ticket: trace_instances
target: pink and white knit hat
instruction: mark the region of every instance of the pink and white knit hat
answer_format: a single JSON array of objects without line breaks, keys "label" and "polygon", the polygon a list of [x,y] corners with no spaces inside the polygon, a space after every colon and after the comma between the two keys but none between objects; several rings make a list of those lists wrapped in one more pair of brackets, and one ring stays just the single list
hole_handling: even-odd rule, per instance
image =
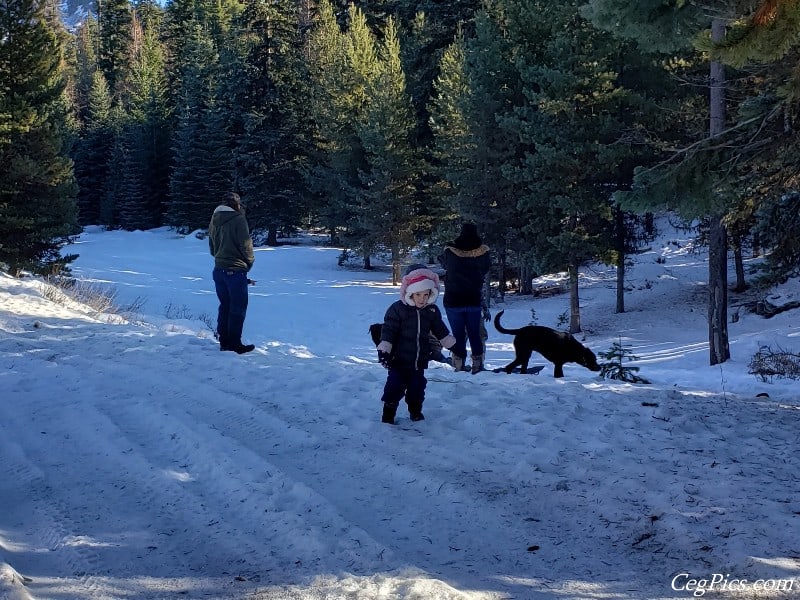
[{"label": "pink and white knit hat", "polygon": [[426,268],[420,268],[409,272],[402,278],[400,290],[401,299],[408,305],[413,306],[412,294],[418,292],[430,290],[431,292],[427,302],[428,305],[435,303],[439,293],[440,285],[440,281],[438,275],[433,271]]}]

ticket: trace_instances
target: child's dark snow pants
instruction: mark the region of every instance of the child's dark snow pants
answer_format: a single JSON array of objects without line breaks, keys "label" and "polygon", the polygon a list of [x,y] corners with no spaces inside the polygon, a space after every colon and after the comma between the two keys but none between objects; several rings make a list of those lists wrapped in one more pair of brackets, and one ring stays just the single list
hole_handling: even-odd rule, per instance
[{"label": "child's dark snow pants", "polygon": [[421,413],[427,381],[423,369],[399,368],[390,368],[384,390],[382,398],[386,410],[396,411],[401,399],[405,396],[406,403],[412,416]]}]

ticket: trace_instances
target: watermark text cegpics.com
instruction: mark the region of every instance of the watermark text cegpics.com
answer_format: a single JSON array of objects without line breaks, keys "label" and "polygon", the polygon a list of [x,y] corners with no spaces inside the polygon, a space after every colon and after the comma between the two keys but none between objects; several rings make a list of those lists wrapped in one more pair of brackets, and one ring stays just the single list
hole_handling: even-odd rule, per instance
[{"label": "watermark text cegpics.com", "polygon": [[736,578],[718,573],[712,574],[707,578],[696,578],[686,573],[679,573],[672,579],[671,586],[674,591],[682,591],[690,593],[696,597],[701,597],[707,592],[715,591],[720,592],[764,591],[789,592],[795,590],[800,591],[800,582],[794,579],[762,579],[752,580]]}]

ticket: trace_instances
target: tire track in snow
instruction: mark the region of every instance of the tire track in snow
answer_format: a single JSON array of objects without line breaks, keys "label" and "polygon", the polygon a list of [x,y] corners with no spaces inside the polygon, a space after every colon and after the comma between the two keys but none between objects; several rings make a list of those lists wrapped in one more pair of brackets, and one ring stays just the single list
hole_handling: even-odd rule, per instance
[{"label": "tire track in snow", "polygon": [[[475,493],[474,486],[452,485],[464,474],[453,474],[453,456],[437,455],[434,461],[407,460],[411,455],[426,456],[421,448],[431,443],[420,438],[416,448],[406,449],[404,437],[387,437],[396,434],[407,437],[407,432],[392,429],[371,420],[366,427],[366,435],[335,426],[335,413],[325,420],[319,420],[315,414],[309,414],[307,421],[301,425],[309,438],[300,444],[291,444],[298,436],[290,431],[299,425],[288,426],[289,448],[281,444],[281,452],[270,457],[281,469],[328,499],[346,519],[388,547],[396,549],[407,562],[446,575],[456,573],[483,574],[487,565],[504,560],[497,557],[516,544],[518,556],[526,558],[524,536],[518,529],[519,523],[500,523],[485,516],[492,514],[486,494]],[[198,420],[208,421],[217,417],[221,431],[258,453],[264,451],[254,440],[281,440],[287,433],[287,425],[265,411],[277,408],[273,401],[259,401],[254,394],[246,394],[213,409],[213,414],[199,415]],[[288,371],[280,376],[284,386],[280,403],[296,408],[307,401],[308,388]],[[405,503],[415,496],[425,496],[431,505],[425,514],[409,514]],[[419,537],[402,538],[392,523],[398,519],[411,520]],[[395,496],[381,491],[395,489],[398,480],[407,482],[407,495]],[[438,565],[430,565],[444,547],[453,559]],[[318,382],[320,389],[335,387],[339,382]],[[485,531],[502,532],[491,540],[486,539]],[[343,473],[353,474],[345,484],[338,478]],[[452,523],[443,529],[442,516],[446,514]],[[301,453],[306,459],[302,462],[287,458]],[[513,566],[518,569],[526,567],[519,559]],[[194,413],[203,408],[194,405],[189,409]]]},{"label": "tire track in snow", "polygon": [[[41,442],[28,439],[50,434],[53,430],[45,431],[40,428],[50,423],[39,423],[15,410],[9,410],[11,403],[0,403],[0,419],[5,429],[13,433],[14,443],[8,435],[0,436],[4,441],[0,448],[3,482],[10,486],[17,501],[4,509],[4,517],[8,527],[21,528],[30,534],[25,538],[25,546],[37,556],[37,565],[41,560],[50,568],[38,568],[35,573],[56,573],[45,582],[39,576],[33,576],[29,584],[32,588],[70,590],[78,597],[97,597],[109,591],[98,572],[102,562],[99,555],[90,544],[84,544],[78,532],[83,531],[82,518],[75,516],[81,513],[70,502],[71,492],[64,494],[59,484],[61,473],[51,483],[52,457],[27,455],[22,448],[38,448]],[[28,564],[24,558],[14,566],[25,575],[32,576],[27,570]],[[60,462],[55,464],[56,469],[62,469],[71,462],[60,455]]]},{"label": "tire track in snow", "polygon": [[[259,436],[251,430],[237,436],[230,435],[230,428],[224,425],[231,417],[218,407],[236,402],[236,394],[219,388],[213,380],[205,382],[214,388],[191,397],[183,390],[197,388],[190,372],[170,378],[170,387],[166,394],[148,398],[146,402],[104,402],[100,407],[136,447],[136,451],[154,465],[177,464],[185,477],[199,481],[196,493],[190,480],[185,486],[184,494],[205,493],[200,499],[204,518],[207,512],[216,529],[229,525],[236,530],[235,557],[245,554],[255,554],[246,566],[251,574],[264,572],[263,548],[266,539],[282,548],[272,560],[290,576],[292,565],[299,561],[306,564],[330,560],[329,553],[335,552],[337,568],[363,569],[364,554],[380,555],[386,548],[376,546],[363,532],[355,531],[331,509],[327,500],[302,483],[285,477],[272,461],[270,440],[277,440],[280,446],[301,449],[314,442],[307,434],[261,411],[261,418],[274,421],[262,431],[270,431],[270,436]],[[246,405],[241,420],[252,419],[253,406]],[[215,449],[226,448],[222,456],[206,454],[205,447]],[[283,537],[284,531],[306,531],[300,540],[294,532],[289,538]],[[271,530],[265,515],[280,522]],[[242,523],[249,524],[252,532],[245,531]],[[242,444],[240,437],[247,437],[247,444]],[[340,529],[338,533],[330,533],[332,527]],[[330,540],[336,540],[335,547],[330,548]]]},{"label": "tire track in snow", "polygon": [[[198,549],[216,547],[209,544],[204,532],[199,531],[188,551],[183,537],[173,545],[168,568],[179,567],[164,575],[164,556],[156,551],[175,527],[194,528],[204,509],[203,505],[186,496],[180,486],[169,481],[162,472],[163,460],[152,464],[134,451],[136,444],[130,437],[131,424],[123,422],[119,428],[101,412],[110,407],[141,404],[146,405],[147,400],[135,400],[125,376],[126,370],[117,368],[113,361],[104,365],[95,357],[91,367],[101,369],[109,375],[101,387],[90,394],[79,392],[53,398],[37,393],[36,385],[29,386],[28,392],[38,399],[29,399],[27,406],[33,409],[29,415],[9,414],[11,429],[30,437],[47,434],[48,445],[36,440],[20,441],[26,447],[42,450],[45,454],[29,458],[43,473],[42,479],[71,483],[61,486],[34,480],[27,493],[30,511],[36,514],[34,535],[36,547],[49,548],[48,561],[55,564],[45,572],[58,573],[51,586],[76,598],[109,597],[107,590],[130,586],[135,597],[150,597],[147,584],[137,585],[131,579],[160,573],[154,598],[163,598],[164,591],[186,589],[182,576],[198,579],[189,585],[199,585],[219,598],[234,576],[225,576],[223,583],[213,581],[193,562],[191,553]],[[57,376],[66,389],[81,390],[82,369],[88,367],[82,359],[76,366],[62,365]],[[122,578],[106,586],[98,583],[109,570],[109,566],[118,571],[121,564],[128,572],[116,573]],[[219,539],[217,546],[231,546],[231,555],[239,556],[242,547],[234,540]],[[71,430],[76,413],[80,413],[80,431]],[[48,421],[38,422],[39,403]],[[92,464],[93,472],[88,477],[84,466]],[[130,553],[123,561],[118,554],[123,552]],[[25,470],[24,465],[15,467],[16,472]],[[103,563],[102,556],[108,556],[108,564]],[[147,418],[136,416],[144,422],[149,423]]]},{"label": "tire track in snow", "polygon": [[[184,503],[192,501],[197,504],[201,520],[210,523],[210,530],[197,532],[195,541],[200,548],[209,545],[209,539],[221,539],[223,548],[229,539],[235,540],[226,552],[209,561],[210,565],[244,561],[240,570],[251,576],[267,570],[291,571],[292,565],[298,562],[315,564],[320,562],[328,549],[315,539],[315,533],[331,527],[334,517],[323,518],[328,510],[326,501],[298,482],[285,476],[279,468],[227,433],[228,429],[200,420],[191,421],[198,427],[187,427],[185,418],[174,418],[158,410],[159,418],[149,418],[140,411],[118,406],[113,412],[113,418],[127,424],[129,437],[135,441],[138,453],[154,464],[175,464],[187,481],[181,489],[180,501]],[[224,449],[222,454],[210,454],[204,451],[206,444],[215,450]],[[172,457],[164,457],[160,452],[166,445],[172,453]],[[286,537],[285,532],[305,531],[300,540],[294,532]],[[193,407],[189,413],[195,416],[196,403],[187,403]],[[265,562],[272,567],[265,570]],[[148,410],[156,407],[149,403]]]}]

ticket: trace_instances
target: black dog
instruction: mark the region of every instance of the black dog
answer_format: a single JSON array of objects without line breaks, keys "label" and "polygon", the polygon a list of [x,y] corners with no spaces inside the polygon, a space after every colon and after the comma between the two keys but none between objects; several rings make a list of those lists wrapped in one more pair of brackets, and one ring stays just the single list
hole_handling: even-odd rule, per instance
[{"label": "black dog", "polygon": [[[445,357],[442,352],[442,347],[440,342],[431,333],[430,337],[431,353],[430,360],[447,364],[451,364],[450,359]],[[381,342],[382,323],[374,323],[369,326],[369,334],[376,347]]]},{"label": "black dog", "polygon": [[504,329],[500,323],[500,318],[504,311],[500,311],[494,318],[494,326],[500,333],[514,335],[515,360],[503,368],[507,373],[511,373],[515,367],[519,365],[522,373],[526,373],[531,355],[535,351],[554,364],[554,377],[559,378],[564,376],[563,367],[564,363],[573,362],[579,364],[592,371],[600,371],[595,354],[568,333],[555,330],[548,327],[531,325],[516,329]]}]

